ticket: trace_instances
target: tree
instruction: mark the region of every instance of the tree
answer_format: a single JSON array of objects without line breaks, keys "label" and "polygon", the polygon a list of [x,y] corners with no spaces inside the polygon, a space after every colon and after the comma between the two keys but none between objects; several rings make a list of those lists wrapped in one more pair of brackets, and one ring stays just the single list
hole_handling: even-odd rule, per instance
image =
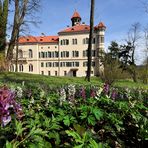
[{"label": "tree", "polygon": [[118,56],[120,49],[120,47],[117,42],[113,41],[112,41],[110,46],[108,48],[108,53],[105,53],[103,60],[104,70],[104,76],[101,77],[104,81],[111,85],[114,81],[120,77],[119,70],[120,72],[119,65],[119,54]]},{"label": "tree", "polygon": [[[6,58],[8,62],[8,67],[13,57],[13,51],[14,47],[16,44],[17,39],[19,35],[20,30],[23,24],[24,26],[25,22],[25,19],[27,19],[27,16],[33,15],[32,14],[35,9],[36,11],[39,6],[39,4],[40,0],[24,0],[18,1],[20,0],[14,0],[15,8],[14,16],[13,25],[11,36],[11,37],[8,48],[7,53],[7,54]],[[29,21],[32,22],[34,21]]]},{"label": "tree", "polygon": [[7,0],[0,0],[0,71],[4,71],[5,69],[5,63],[6,63],[5,59],[5,55],[6,39],[6,31],[7,25],[8,13],[9,1]]},{"label": "tree", "polygon": [[122,63],[120,67],[123,69],[121,70],[127,70],[131,76],[134,82],[137,82],[136,64],[135,61],[135,51],[137,47],[139,39],[140,39],[140,24],[138,23],[136,23],[132,25],[128,33],[128,37],[126,41],[126,44],[122,46],[121,47],[121,51],[119,55],[121,63]]},{"label": "tree", "polygon": [[87,73],[85,79],[90,82],[91,73],[91,69],[92,57],[92,44],[93,40],[94,26],[94,14],[95,0],[91,0],[91,4],[90,17],[90,28],[89,39],[88,52],[88,56],[87,54],[88,58]]},{"label": "tree", "polygon": [[[145,46],[145,54],[146,52],[145,56],[146,54],[145,64],[148,65],[148,25],[144,28],[144,32]],[[147,68],[148,68],[148,67],[147,66]]]},{"label": "tree", "polygon": [[6,32],[7,24],[8,14],[9,0],[3,0],[5,1],[0,0],[0,52],[3,53],[4,53],[6,44]]}]

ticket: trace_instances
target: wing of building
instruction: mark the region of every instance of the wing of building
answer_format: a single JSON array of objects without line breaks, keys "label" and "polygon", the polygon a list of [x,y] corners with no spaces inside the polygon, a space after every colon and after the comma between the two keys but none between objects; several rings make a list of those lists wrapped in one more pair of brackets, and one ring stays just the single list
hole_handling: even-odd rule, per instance
[{"label": "wing of building", "polygon": [[[20,72],[38,74],[56,76],[76,76],[80,77],[86,75],[87,67],[87,51],[88,47],[89,35],[90,26],[85,24],[86,23],[81,23],[81,16],[76,10],[71,18],[72,26],[66,28],[58,32],[58,36],[23,36],[19,38],[18,62],[18,71]],[[106,26],[101,22],[96,26],[94,28],[93,49],[92,50],[92,69],[91,73],[93,77],[99,74],[100,65],[99,54],[102,51],[104,51],[104,38]],[[15,71],[16,51],[16,47],[14,50],[14,57],[10,66],[10,71]]]}]

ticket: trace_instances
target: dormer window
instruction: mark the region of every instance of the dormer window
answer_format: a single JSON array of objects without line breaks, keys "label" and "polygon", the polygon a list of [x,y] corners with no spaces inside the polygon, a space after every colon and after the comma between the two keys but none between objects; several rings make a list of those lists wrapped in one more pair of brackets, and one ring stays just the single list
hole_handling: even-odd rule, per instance
[{"label": "dormer window", "polygon": [[26,40],[29,41],[29,39]]}]

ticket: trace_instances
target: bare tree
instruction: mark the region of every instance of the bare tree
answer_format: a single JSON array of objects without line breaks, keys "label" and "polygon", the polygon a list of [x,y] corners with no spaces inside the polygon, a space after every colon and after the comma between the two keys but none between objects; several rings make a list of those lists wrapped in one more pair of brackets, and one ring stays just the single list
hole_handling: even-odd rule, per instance
[{"label": "bare tree", "polygon": [[135,54],[135,51],[138,45],[138,42],[141,37],[140,34],[140,25],[141,27],[140,23],[137,22],[137,23],[132,24],[132,25],[128,33],[128,37],[127,42],[131,43],[131,44],[133,48],[131,55],[132,61],[135,65],[135,56],[134,58]]},{"label": "bare tree", "polygon": [[20,30],[23,25],[27,22],[32,22],[33,24],[33,21],[32,20],[28,21],[27,17],[30,16],[32,16],[34,10],[35,12],[38,8],[40,3],[40,0],[24,0],[18,1],[20,0],[14,0],[15,8],[13,24],[12,33],[11,32],[11,37],[8,48],[7,53],[7,54],[6,58],[8,62],[8,67],[13,57],[13,50],[19,35]]},{"label": "bare tree", "polygon": [[146,60],[146,65],[148,65],[148,24],[144,29],[144,34],[145,42],[145,46]]},{"label": "bare tree", "polygon": [[140,2],[141,2],[145,12],[148,13],[148,1],[146,0],[140,0]]},{"label": "bare tree", "polygon": [[88,58],[87,73],[85,79],[88,81],[90,81],[91,74],[91,70],[92,56],[92,44],[93,40],[94,26],[94,14],[95,0],[91,0],[91,4],[90,19],[90,28],[89,39],[88,52],[88,56],[87,54]]},{"label": "bare tree", "polygon": [[136,23],[132,25],[128,33],[128,38],[126,40],[127,44],[122,46],[121,47],[121,51],[119,55],[121,63],[121,67],[123,70],[127,70],[133,79],[134,82],[137,82],[136,64],[135,61],[135,51],[138,45],[138,42],[141,36],[140,35],[140,24],[138,23]]}]

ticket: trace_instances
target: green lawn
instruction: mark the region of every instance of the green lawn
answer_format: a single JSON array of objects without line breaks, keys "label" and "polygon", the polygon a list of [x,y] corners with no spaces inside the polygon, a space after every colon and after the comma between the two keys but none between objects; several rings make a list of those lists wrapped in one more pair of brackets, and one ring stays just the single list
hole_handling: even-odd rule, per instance
[{"label": "green lawn", "polygon": [[[97,77],[93,77],[91,78],[91,82],[87,82],[84,77],[78,78],[80,77],[58,77],[46,76],[30,74],[22,73],[12,73],[8,72],[10,73],[0,73],[0,83],[4,84],[15,83],[20,84],[24,81],[26,83],[39,84],[43,85],[42,84],[53,87],[56,86],[61,86],[67,84],[71,84],[88,85],[100,85],[104,83]],[[119,80],[114,83],[115,86],[125,87],[136,88],[141,88],[148,89],[148,85],[138,82],[139,83],[135,83],[130,80]]]}]

